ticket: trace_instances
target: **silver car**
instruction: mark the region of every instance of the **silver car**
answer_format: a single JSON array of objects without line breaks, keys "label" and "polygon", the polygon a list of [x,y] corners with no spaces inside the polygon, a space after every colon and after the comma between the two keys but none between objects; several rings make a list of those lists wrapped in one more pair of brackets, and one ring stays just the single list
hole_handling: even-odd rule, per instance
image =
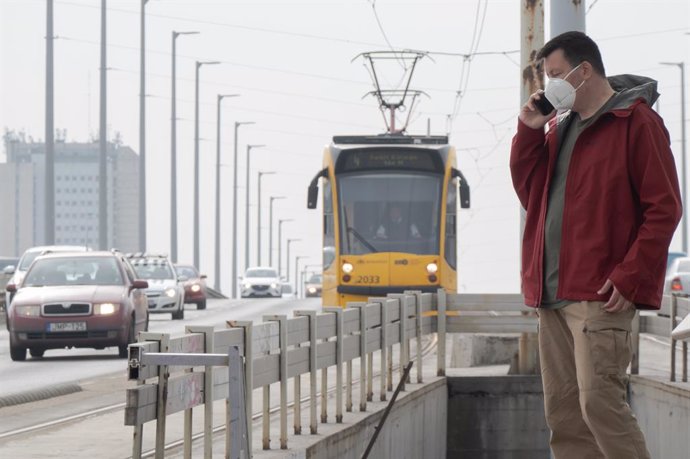
[{"label": "silver car", "polygon": [[685,295],[690,295],[690,257],[678,257],[671,263],[667,271],[664,286],[664,294],[669,294],[673,293]]},{"label": "silver car", "polygon": [[280,298],[282,295],[282,281],[275,269],[270,267],[254,267],[248,269],[241,280],[241,298],[258,297],[275,297]]},{"label": "silver car", "polygon": [[146,293],[150,313],[171,313],[174,320],[180,320],[184,318],[184,288],[178,279],[177,273],[166,255],[139,254],[128,254],[127,257],[137,273],[138,278],[148,281],[149,286]]}]

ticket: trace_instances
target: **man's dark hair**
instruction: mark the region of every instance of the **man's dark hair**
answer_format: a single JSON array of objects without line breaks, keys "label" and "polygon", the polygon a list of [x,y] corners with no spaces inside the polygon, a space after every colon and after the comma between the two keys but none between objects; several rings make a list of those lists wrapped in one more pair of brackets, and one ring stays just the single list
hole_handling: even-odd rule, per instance
[{"label": "man's dark hair", "polygon": [[603,77],[606,77],[604,66],[599,49],[595,42],[584,33],[577,31],[570,31],[559,35],[553,38],[545,44],[537,54],[537,59],[540,60],[547,57],[553,52],[559,49],[563,51],[565,58],[572,67],[574,67],[585,61],[589,62],[595,71]]}]

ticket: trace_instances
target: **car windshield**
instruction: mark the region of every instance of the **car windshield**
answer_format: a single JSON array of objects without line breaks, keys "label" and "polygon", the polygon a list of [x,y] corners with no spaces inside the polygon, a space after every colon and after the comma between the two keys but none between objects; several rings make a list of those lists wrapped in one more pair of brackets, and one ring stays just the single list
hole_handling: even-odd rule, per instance
[{"label": "car windshield", "polygon": [[309,279],[308,283],[318,284],[322,283],[322,276],[320,275],[314,275]]},{"label": "car windshield", "polygon": [[61,257],[59,258],[52,258],[38,259],[31,267],[23,283],[24,287],[72,285],[123,285],[124,281],[115,257]]},{"label": "car windshield", "polygon": [[2,270],[8,266],[16,266],[17,264],[17,259],[15,258],[3,258],[1,259],[0,260],[0,270]]},{"label": "car windshield", "polygon": [[678,265],[677,272],[682,273],[686,273],[690,272],[690,259],[682,259],[678,261]]},{"label": "car windshield", "polygon": [[250,278],[274,278],[278,277],[276,271],[272,269],[251,269],[246,272],[245,277]]},{"label": "car windshield", "polygon": [[357,255],[378,252],[400,252],[418,254],[436,254],[439,246],[439,217],[442,177],[435,174],[398,172],[396,173],[367,173],[342,175],[339,180],[339,189],[341,236],[341,253]]},{"label": "car windshield", "polygon": [[189,266],[176,266],[176,271],[178,275],[179,276],[183,276],[189,279],[196,278],[200,277],[199,276],[197,272],[193,267]]},{"label": "car windshield", "polygon": [[27,271],[31,264],[36,258],[41,253],[37,251],[33,251],[35,252],[26,252],[22,257],[20,261],[18,269],[22,271]]},{"label": "car windshield", "polygon": [[169,265],[165,259],[135,259],[132,263],[138,277],[142,279],[163,280],[170,279],[174,279],[175,277]]}]

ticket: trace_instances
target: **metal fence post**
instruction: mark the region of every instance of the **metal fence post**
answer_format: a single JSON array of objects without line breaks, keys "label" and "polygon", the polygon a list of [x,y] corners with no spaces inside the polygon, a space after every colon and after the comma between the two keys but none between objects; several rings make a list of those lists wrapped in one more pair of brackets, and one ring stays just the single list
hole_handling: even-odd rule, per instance
[{"label": "metal fence post", "polygon": [[[253,447],[253,427],[252,423],[253,419],[253,357],[252,344],[253,336],[252,331],[253,325],[253,321],[227,321],[226,324],[229,328],[243,328],[243,334],[244,376],[245,380],[244,385],[246,403],[245,407],[247,422],[247,439],[249,451],[248,452],[250,458],[253,457],[252,449]],[[229,401],[226,401],[226,412],[230,412],[231,408]],[[229,438],[231,434],[229,424],[226,428],[226,434]]]},{"label": "metal fence post", "polygon": [[317,434],[317,396],[316,392],[317,382],[317,344],[316,321],[316,311],[295,311],[295,316],[306,316],[309,320],[310,357],[310,364],[309,368],[310,372],[310,434]]},{"label": "metal fence post", "polygon": [[422,351],[421,353],[422,345],[422,291],[411,291],[409,292],[405,292],[415,296],[416,333],[416,355],[417,363],[416,361],[417,383],[423,383],[422,360]]},{"label": "metal fence post", "polygon": [[[671,383],[676,381],[676,341],[671,337],[671,341],[670,352],[671,352],[670,379]],[[677,324],[676,318],[677,312],[677,296],[672,294],[671,298],[670,321],[670,330],[669,337]]]},{"label": "metal fence post", "polygon": [[365,391],[365,381],[367,372],[367,368],[366,364],[367,360],[366,332],[367,330],[366,315],[366,303],[354,303],[349,306],[359,309],[360,339],[360,403],[359,410],[362,412],[366,411],[367,401],[367,395]]},{"label": "metal fence post", "polygon": [[[407,318],[407,305],[405,297],[398,297],[397,300],[399,303],[399,325],[400,331],[399,356],[401,377],[403,377],[405,373],[405,367],[407,363],[406,348],[406,341],[407,332],[406,328]],[[400,386],[401,390],[405,392],[405,384],[407,381],[403,380]]]},{"label": "metal fence post", "polygon": [[[166,365],[160,365],[158,373],[158,385],[156,423],[156,448],[155,455],[156,459],[164,459],[165,447],[166,411],[167,397],[168,393],[169,367]],[[170,336],[169,334],[161,334],[159,342],[159,351],[162,353],[168,352]]]},{"label": "metal fence post", "polygon": [[388,324],[387,310],[385,302],[380,302],[381,332],[380,374],[380,401],[386,401],[387,397],[387,386],[386,382],[388,354],[387,355],[388,345],[387,322]]},{"label": "metal fence post", "polygon": [[340,307],[327,307],[322,310],[327,313],[331,313],[335,314],[336,330],[336,414],[336,423],[342,423],[343,419],[343,370],[342,366],[343,360],[343,309]]},{"label": "metal fence post", "polygon": [[264,322],[274,321],[278,322],[279,328],[280,368],[280,449],[287,449],[287,400],[288,378],[288,356],[287,333],[287,315],[268,315],[263,318]]},{"label": "metal fence post", "polygon": [[[206,366],[204,369],[204,459],[212,459],[213,437],[213,430],[214,378],[214,366]],[[204,333],[204,353],[214,353],[214,326],[186,326],[186,333]],[[192,410],[185,410],[185,458],[191,459],[191,444],[192,440],[191,435],[191,422]],[[187,430],[187,411],[189,411],[189,433]],[[189,456],[187,456],[187,448],[189,448]]]},{"label": "metal fence post", "polygon": [[437,292],[437,328],[438,340],[437,363],[437,376],[445,376],[446,344],[446,291],[440,288]]}]

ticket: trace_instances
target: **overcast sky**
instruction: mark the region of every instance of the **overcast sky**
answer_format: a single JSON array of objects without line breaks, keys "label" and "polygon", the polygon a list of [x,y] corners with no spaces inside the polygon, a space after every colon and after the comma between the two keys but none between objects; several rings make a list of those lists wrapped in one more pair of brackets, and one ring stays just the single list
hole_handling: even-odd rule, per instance
[{"label": "overcast sky", "polygon": [[[293,253],[309,256],[308,265],[321,263],[321,212],[306,210],[306,186],[321,165],[323,147],[337,134],[376,134],[385,129],[374,99],[361,97],[374,87],[361,61],[350,62],[360,52],[390,49],[415,49],[441,53],[483,53],[463,62],[463,58],[438,54],[419,63],[412,86],[429,94],[411,114],[410,133],[425,133],[428,119],[434,134],[448,133],[459,152],[458,164],[472,187],[472,209],[460,212],[459,285],[460,292],[519,292],[519,205],[511,186],[508,164],[509,149],[519,107],[520,0],[393,1],[339,0],[280,1],[192,0],[150,0],[147,5],[147,111],[148,249],[169,253],[171,31],[200,31],[200,35],[180,37],[177,42],[178,110],[178,166],[180,182],[180,260],[192,260],[192,207],[194,60],[219,60],[223,64],[201,68],[201,248],[201,269],[213,277],[216,94],[239,93],[241,97],[223,101],[222,182],[222,266],[230,265],[233,121],[257,122],[240,130],[240,185],[244,187],[245,144],[267,144],[252,152],[252,228],[256,217],[256,171],[277,171],[277,175],[263,178],[264,251],[267,246],[267,195],[285,195],[287,199],[276,202],[275,218],[294,218],[296,223],[284,224],[284,235],[303,239],[293,246]],[[660,65],[661,61],[690,62],[690,9],[688,0],[588,0],[587,33],[599,43],[608,75],[633,72],[659,80],[660,111],[671,134],[673,151],[681,164],[680,73],[677,68]],[[100,0],[55,0],[55,128],[67,130],[67,141],[85,141],[98,135]],[[44,138],[45,0],[0,0],[0,128],[23,131],[38,141]],[[139,0],[108,0],[108,117],[109,139],[119,132],[125,144],[138,151],[139,35]],[[394,61],[382,74],[383,85],[397,86],[404,68]],[[229,291],[229,270],[224,268],[222,288]],[[239,194],[240,210],[244,211],[244,189]],[[680,237],[675,237],[672,248],[680,249]],[[462,99],[455,98],[459,87],[464,89]],[[546,34],[550,36],[547,1]],[[451,124],[446,116],[456,112]]]}]

